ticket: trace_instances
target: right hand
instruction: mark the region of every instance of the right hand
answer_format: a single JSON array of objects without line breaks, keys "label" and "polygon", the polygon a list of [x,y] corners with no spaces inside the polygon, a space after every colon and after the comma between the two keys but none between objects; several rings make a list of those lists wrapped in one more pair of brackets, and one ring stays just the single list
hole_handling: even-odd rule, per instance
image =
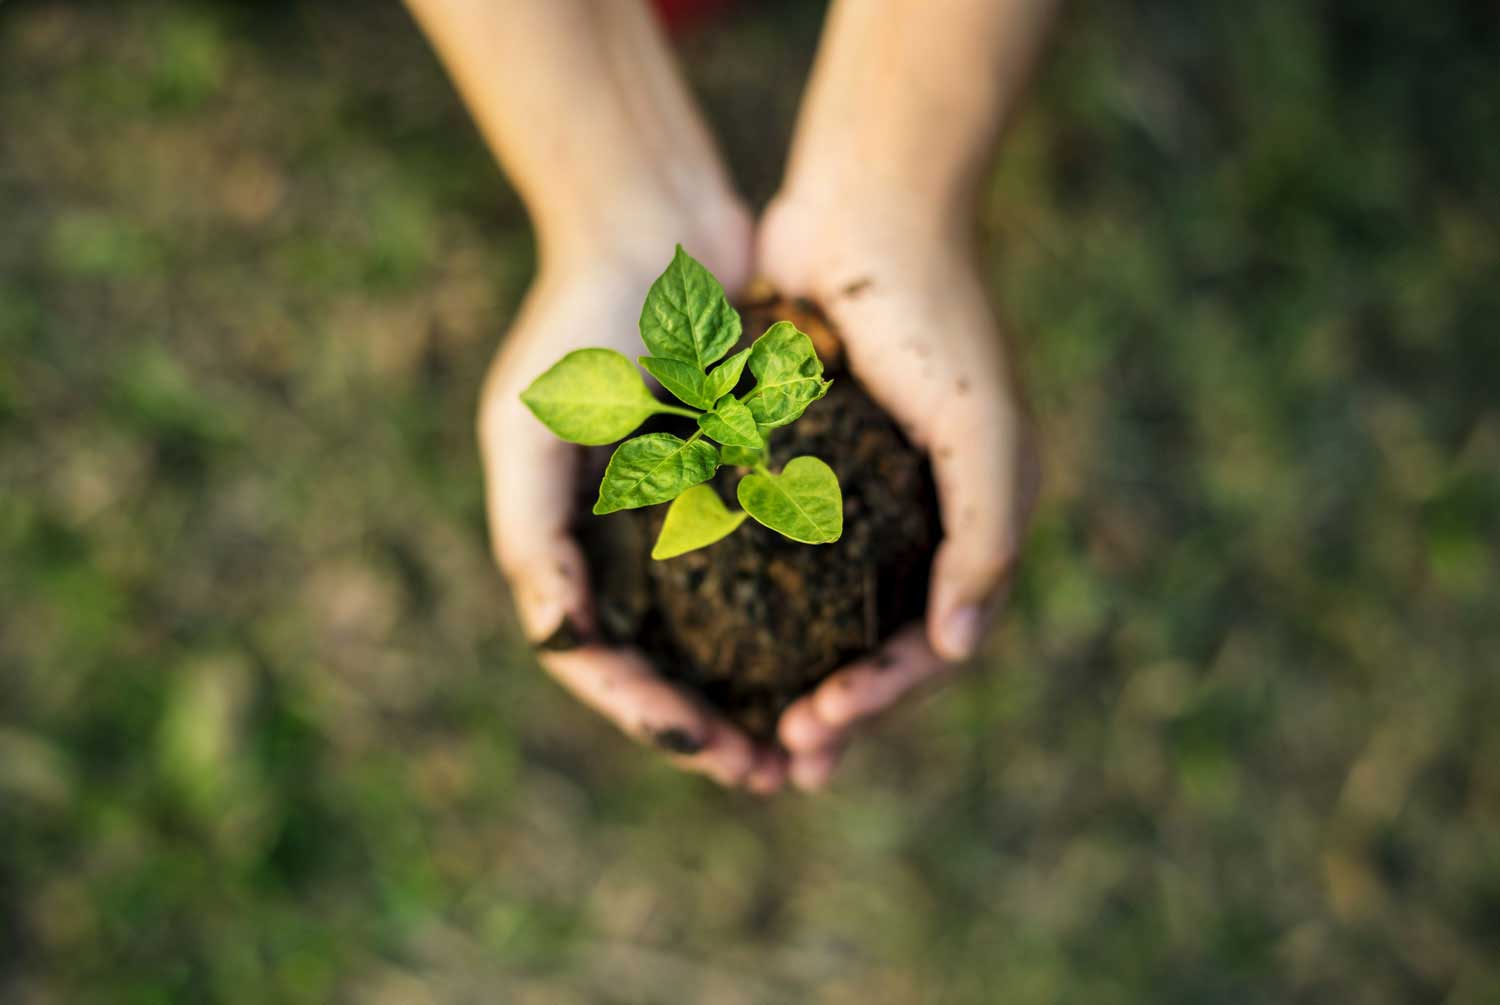
[{"label": "right hand", "polygon": [[931,459],[944,535],[932,568],[929,604],[923,621],[895,634],[876,659],[862,659],[837,671],[784,711],[777,732],[791,756],[790,779],[798,788],[818,789],[828,781],[854,729],[925,684],[942,679],[975,652],[988,625],[1003,605],[1039,485],[1039,460],[1016,380],[1016,366],[985,288],[973,243],[944,220],[973,220],[973,212],[943,214],[937,205],[898,187],[861,192],[859,175],[819,190],[841,194],[809,199],[792,190],[774,201],[758,235],[759,267],[779,290],[818,301],[839,333],[851,372]]}]

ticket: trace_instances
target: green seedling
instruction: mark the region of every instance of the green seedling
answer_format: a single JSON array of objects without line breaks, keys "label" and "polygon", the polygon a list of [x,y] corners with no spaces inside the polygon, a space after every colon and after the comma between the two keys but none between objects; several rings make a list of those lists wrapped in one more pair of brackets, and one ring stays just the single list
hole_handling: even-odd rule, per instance
[{"label": "green seedling", "polygon": [[[712,544],[733,532],[747,516],[795,541],[812,544],[836,542],[842,534],[842,496],[836,475],[826,463],[809,455],[793,458],[777,473],[767,467],[769,432],[796,421],[830,386],[809,337],[787,321],[776,322],[748,348],[724,358],[741,337],[741,321],[714,275],[678,247],[670,265],[650,288],[640,316],[640,333],[649,353],[637,362],[686,408],[658,401],[626,357],[610,349],[593,348],[571,351],[524,390],[521,401],[559,438],[582,445],[603,445],[630,435],[650,416],[662,413],[694,420],[698,428],[685,439],[669,433],[651,433],[627,439],[613,452],[600,485],[595,515],[671,502],[652,557],[663,560]],[[741,510],[730,510],[707,483],[723,465],[747,469],[736,489]],[[748,368],[755,384],[740,395],[735,392]]]}]

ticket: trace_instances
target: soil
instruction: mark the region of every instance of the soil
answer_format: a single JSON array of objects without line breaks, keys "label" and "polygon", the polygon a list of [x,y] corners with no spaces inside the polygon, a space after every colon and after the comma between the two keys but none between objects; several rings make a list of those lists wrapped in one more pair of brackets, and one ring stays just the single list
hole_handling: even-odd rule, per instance
[{"label": "soil", "polygon": [[[642,648],[664,676],[702,694],[706,700],[757,738],[770,738],[783,709],[844,663],[874,653],[899,628],[921,617],[926,604],[928,571],[940,534],[929,462],[841,366],[837,340],[810,304],[767,297],[744,309],[747,335],[758,335],[771,321],[788,318],[812,336],[834,385],[792,425],[771,436],[769,463],[774,471],[796,456],[809,454],[827,461],[838,475],[844,499],[844,533],[838,543],[816,546],[794,543],[750,520],[723,541],[673,559],[655,562],[648,556],[667,509],[666,505],[596,517],[588,512],[611,447],[590,450],[585,467],[576,529],[588,555],[603,640]],[[725,467],[712,483],[731,507],[742,470]],[[659,428],[684,434],[681,421],[663,417]]]}]

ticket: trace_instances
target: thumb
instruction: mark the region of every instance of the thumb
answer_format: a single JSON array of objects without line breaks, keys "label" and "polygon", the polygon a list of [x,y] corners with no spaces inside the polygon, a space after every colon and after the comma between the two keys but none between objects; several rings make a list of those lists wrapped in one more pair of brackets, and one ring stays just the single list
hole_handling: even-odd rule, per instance
[{"label": "thumb", "polygon": [[571,644],[577,644],[594,636],[595,628],[586,561],[580,548],[571,538],[559,536],[530,544],[524,552],[502,551],[501,566],[512,592],[526,638],[536,644],[544,645],[561,631],[571,631],[579,637]]},{"label": "thumb", "polygon": [[972,657],[989,626],[1009,595],[1024,530],[1039,488],[1040,466],[1023,417],[1010,408],[1007,414],[969,425],[964,435],[952,436],[945,429],[931,446],[934,475],[937,480],[944,539],[935,556],[927,616],[927,634],[933,650],[946,661],[960,661]]},{"label": "thumb", "polygon": [[486,485],[486,508],[494,556],[512,590],[526,637],[534,643],[545,641],[569,621],[576,630],[588,636],[594,628],[586,562],[583,553],[568,532],[572,512],[576,457],[574,448],[551,437],[511,395],[491,395],[482,409],[479,428]]}]

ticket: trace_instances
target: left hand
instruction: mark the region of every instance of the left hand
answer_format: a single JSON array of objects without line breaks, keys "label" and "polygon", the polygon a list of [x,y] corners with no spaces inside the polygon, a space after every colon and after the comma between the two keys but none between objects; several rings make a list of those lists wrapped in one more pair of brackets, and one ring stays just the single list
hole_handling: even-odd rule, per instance
[{"label": "left hand", "polygon": [[542,267],[489,373],[481,399],[478,431],[486,477],[487,511],[495,556],[509,583],[528,639],[538,644],[567,624],[580,643],[565,650],[539,649],[538,660],[566,689],[638,740],[661,748],[682,768],[704,774],[723,785],[768,793],[780,787],[785,774],[785,755],[756,743],[699,699],[663,679],[640,651],[597,642],[597,619],[585,555],[571,533],[578,448],[557,438],[522,405],[520,392],[567,351],[585,347],[606,347],[634,355],[640,351],[637,320],[645,293],[675,240],[682,240],[704,257],[733,290],[745,282],[751,241],[748,215],[731,203],[681,217],[659,207],[636,216],[655,225],[636,227],[623,247],[596,239],[583,256],[554,256]]},{"label": "left hand", "polygon": [[1039,466],[1028,419],[1021,404],[1012,358],[985,290],[970,239],[911,198],[890,190],[858,196],[846,189],[838,199],[811,200],[784,193],[770,207],[758,233],[758,268],[783,294],[806,297],[821,305],[841,337],[851,372],[932,462],[944,536],[934,561],[925,623],[908,626],[885,644],[880,667],[864,660],[840,669],[784,712],[777,732],[791,756],[790,779],[802,789],[819,789],[833,773],[853,727],[896,702],[918,685],[941,677],[974,654],[986,630],[1007,597],[1023,534],[1039,488]]}]

